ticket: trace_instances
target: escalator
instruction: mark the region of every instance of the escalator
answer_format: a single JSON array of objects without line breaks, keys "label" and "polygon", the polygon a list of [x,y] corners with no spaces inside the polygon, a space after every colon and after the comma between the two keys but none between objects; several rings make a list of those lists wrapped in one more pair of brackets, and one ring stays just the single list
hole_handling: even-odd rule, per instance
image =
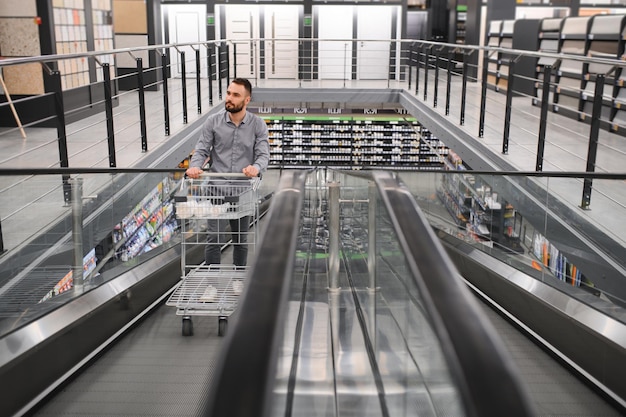
[{"label": "escalator", "polygon": [[[50,393],[28,414],[35,415],[166,415],[170,416],[223,415],[487,415],[477,410],[508,409],[507,415],[555,415],[621,415],[612,404],[563,367],[493,309],[471,297],[467,306],[446,305],[445,291],[425,275],[439,276],[441,264],[432,265],[427,254],[434,256],[424,245],[426,229],[414,234],[413,206],[399,199],[398,186],[392,176],[326,178],[326,173],[284,173],[273,200],[272,209],[261,227],[265,232],[252,268],[250,280],[225,339],[218,337],[217,322],[212,316],[194,319],[194,337],[182,337],[179,318],[172,308],[162,305],[167,293],[152,305],[145,317],[120,332],[119,340],[75,366],[81,370]],[[462,306],[466,316],[491,322],[465,321],[462,328],[450,328],[439,309],[449,309],[448,314]],[[341,182],[342,192],[336,226],[328,183]],[[488,363],[473,355],[474,345],[491,354]],[[501,394],[508,387],[522,390],[509,396]],[[374,264],[368,254],[373,244],[377,255]],[[372,205],[376,209],[374,230],[370,222]],[[522,407],[512,405],[529,398],[531,403]],[[338,245],[336,261],[333,257],[332,245]],[[463,352],[473,359],[468,364]]]}]

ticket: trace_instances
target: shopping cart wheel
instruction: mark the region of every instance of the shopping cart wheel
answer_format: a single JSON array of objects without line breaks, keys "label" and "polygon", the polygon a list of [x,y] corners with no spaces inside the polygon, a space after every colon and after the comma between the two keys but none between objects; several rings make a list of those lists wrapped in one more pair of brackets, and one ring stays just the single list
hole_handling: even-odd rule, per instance
[{"label": "shopping cart wheel", "polygon": [[218,334],[220,337],[225,335],[226,330],[227,326],[227,317],[225,316],[219,316],[218,321]]},{"label": "shopping cart wheel", "polygon": [[182,335],[185,336],[192,336],[193,334],[193,324],[192,320],[190,316],[183,316],[182,321]]}]

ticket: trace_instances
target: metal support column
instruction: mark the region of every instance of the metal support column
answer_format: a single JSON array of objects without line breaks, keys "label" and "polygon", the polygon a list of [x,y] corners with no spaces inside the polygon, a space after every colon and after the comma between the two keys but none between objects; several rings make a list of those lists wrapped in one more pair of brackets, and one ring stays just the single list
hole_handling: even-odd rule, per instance
[{"label": "metal support column", "polygon": [[147,152],[148,148],[147,139],[147,130],[145,98],[143,71],[142,58],[138,57],[136,58],[137,68],[137,83],[138,87],[139,107],[140,124],[141,136],[141,142],[142,152]]},{"label": "metal support column", "polygon": [[335,290],[339,288],[339,249],[339,229],[340,207],[339,203],[340,191],[340,182],[329,182],[328,185],[329,229],[329,255],[328,259],[329,287],[331,290]]},{"label": "metal support column", "polygon": [[502,154],[508,154],[509,143],[510,135],[511,115],[512,111],[512,99],[514,90],[515,68],[515,60],[510,60],[509,67],[509,74],[508,79],[506,100],[505,111],[505,117],[504,124],[503,135]]},{"label": "metal support column", "polygon": [[107,136],[109,157],[109,167],[116,167],[116,160],[115,137],[113,115],[112,95],[111,91],[110,66],[108,63],[102,63],[102,68],[104,80],[103,85],[104,86],[105,108],[107,132]]},{"label": "metal support column", "polygon": [[408,84],[408,89],[410,92],[412,85],[412,79],[413,65],[414,47],[414,43],[412,43],[409,48],[409,59]]},{"label": "metal support column", "polygon": [[[196,84],[197,106],[197,113],[200,114],[202,113],[201,94],[201,69],[200,52],[199,48],[195,50],[196,75]],[[210,84],[210,78],[209,81]]]},{"label": "metal support column", "polygon": [[451,78],[453,66],[453,54],[454,54],[453,50],[449,50],[448,53],[447,70],[446,93],[445,111],[445,115],[448,116],[450,112],[450,108],[451,86]]},{"label": "metal support column", "polygon": [[547,129],[547,119],[549,102],[550,84],[552,69],[552,65],[546,65],[544,68],[544,75],[540,115],[538,139],[538,143],[536,163],[536,171],[542,171],[545,145],[545,140]]},{"label": "metal support column", "polygon": [[[69,161],[67,141],[66,126],[63,95],[60,71],[52,69],[43,63],[43,67],[51,79],[52,90],[54,94],[54,102],[56,118],[56,124],[59,155],[59,166],[66,169],[69,165]],[[71,203],[71,186],[69,183],[69,175],[64,174],[62,177],[63,186],[62,184],[64,203],[67,204]]]},{"label": "metal support column", "polygon": [[416,97],[419,93],[420,76],[420,72],[421,54],[422,56],[424,46],[420,45],[418,49],[418,54],[416,60],[416,76],[415,91]]},{"label": "metal support column", "polygon": [[[226,46],[223,46],[220,44],[217,51],[216,64],[217,65],[216,70],[217,75],[218,73],[218,99],[221,100],[223,95],[222,78],[222,72],[224,72],[224,64],[222,60],[223,53],[223,49],[226,49]],[[228,64],[226,62],[226,67]]]},{"label": "metal support column", "polygon": [[487,79],[488,77],[488,54],[485,50],[483,61],[482,75],[481,86],[481,98],[480,109],[479,130],[478,135],[480,138],[484,137],[485,114],[486,110]]},{"label": "metal support column", "polygon": [[[212,106],[213,104],[213,62],[212,58],[215,51],[215,45],[207,45],[207,58],[208,74],[209,96],[209,105]],[[217,64],[216,69],[215,75],[216,80],[220,80],[217,74]]]},{"label": "metal support column", "polygon": [[0,253],[3,253],[5,251],[3,239],[2,229],[1,222],[1,218],[0,220]]},{"label": "metal support column", "polygon": [[168,65],[167,54],[163,53],[161,56],[162,64],[163,91],[164,120],[165,130],[165,134],[167,137],[170,133],[170,125],[169,106],[168,83],[168,73],[167,69]]},{"label": "metal support column", "polygon": [[377,289],[376,264],[377,247],[376,232],[376,222],[377,200],[377,190],[376,183],[370,180],[368,190],[368,262],[369,284],[369,289],[373,290]]},{"label": "metal support column", "polygon": [[182,95],[183,117],[183,124],[187,124],[188,120],[187,104],[187,96],[186,73],[185,51],[180,51],[181,76]]},{"label": "metal support column", "polygon": [[438,103],[438,89],[439,79],[440,55],[441,49],[437,49],[435,52],[435,77],[434,84],[433,103],[433,107],[436,108]]},{"label": "metal support column", "polygon": [[[228,44],[225,45],[226,51],[226,55],[225,53],[226,60],[225,65],[226,81],[226,85],[227,87],[230,83],[230,48]],[[236,65],[236,59],[234,59],[234,65]],[[236,75],[236,71],[235,69],[235,73]]]},{"label": "metal support column", "polygon": [[70,180],[72,193],[72,226],[73,256],[72,276],[73,280],[73,290],[76,295],[83,293],[83,207],[83,202],[82,198],[83,190],[83,182],[82,178],[74,178]]},{"label": "metal support column", "polygon": [[460,114],[460,125],[463,126],[465,122],[465,114],[466,102],[467,90],[468,68],[469,68],[468,61],[468,54],[464,50],[463,55],[462,83],[461,103]]},{"label": "metal support column", "polygon": [[427,100],[428,92],[428,74],[429,70],[430,54],[431,49],[432,51],[432,46],[430,46],[426,48],[427,52],[425,52],[424,57],[424,67],[425,65],[424,72],[424,95],[423,97],[425,102]]},{"label": "metal support column", "polygon": [[[595,168],[597,153],[598,141],[601,117],[602,104],[602,100],[605,78],[603,74],[597,74],[595,82],[595,86],[589,142],[587,159],[586,172],[591,173],[595,172]],[[592,189],[592,178],[585,178],[584,181],[581,208],[586,210],[589,209]]]},{"label": "metal support column", "polygon": [[[235,43],[233,43],[233,77],[236,78],[237,78],[237,44]],[[227,82],[227,86],[229,83],[230,82]]]}]

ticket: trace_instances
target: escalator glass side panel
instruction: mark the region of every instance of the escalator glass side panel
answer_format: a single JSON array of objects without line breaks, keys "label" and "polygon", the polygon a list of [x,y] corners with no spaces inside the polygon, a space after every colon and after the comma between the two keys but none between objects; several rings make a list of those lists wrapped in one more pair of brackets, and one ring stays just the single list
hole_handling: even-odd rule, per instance
[{"label": "escalator glass side panel", "polygon": [[[5,186],[0,190],[1,201],[12,201],[10,205],[3,205],[3,209],[13,208],[2,215],[2,234],[5,251],[0,259],[0,291],[3,301],[0,305],[0,336],[14,331],[83,294],[114,278],[166,250],[178,242],[179,221],[175,216],[173,197],[177,182],[176,174],[165,172],[140,173],[60,175],[7,176],[0,179]],[[74,280],[74,269],[82,274],[78,281]]]}]

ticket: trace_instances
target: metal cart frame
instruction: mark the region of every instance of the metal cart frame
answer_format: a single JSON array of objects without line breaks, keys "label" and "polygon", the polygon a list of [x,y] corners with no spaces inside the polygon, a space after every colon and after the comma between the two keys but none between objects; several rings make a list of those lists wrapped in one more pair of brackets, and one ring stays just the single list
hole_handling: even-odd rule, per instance
[{"label": "metal cart frame", "polygon": [[[181,224],[181,281],[167,301],[165,305],[176,307],[176,314],[182,316],[182,336],[193,336],[193,324],[191,315],[218,316],[218,335],[223,336],[226,330],[228,317],[235,311],[239,297],[243,290],[248,268],[229,264],[197,265],[187,265],[188,246],[213,244],[221,246],[227,239],[225,235],[232,236],[232,232],[225,229],[211,230],[208,226],[209,221],[220,222],[244,218],[248,216],[253,220],[259,217],[258,191],[260,177],[249,178],[242,174],[204,174],[198,179],[182,179],[181,189],[175,197],[175,213]],[[256,246],[257,239],[256,226],[245,231],[245,243],[239,243],[252,247]],[[217,236],[216,243],[206,243],[209,234]],[[241,241],[243,236],[239,236],[236,240]]]}]

